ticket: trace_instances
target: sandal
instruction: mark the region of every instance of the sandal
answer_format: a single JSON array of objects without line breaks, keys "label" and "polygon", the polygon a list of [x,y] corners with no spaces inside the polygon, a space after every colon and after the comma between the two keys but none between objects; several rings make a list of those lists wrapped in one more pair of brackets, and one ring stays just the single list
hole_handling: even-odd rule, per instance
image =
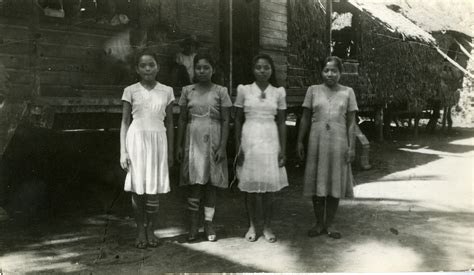
[{"label": "sandal", "polygon": [[146,249],[147,247],[147,242],[144,240],[139,240],[137,239],[135,243],[135,247],[139,249]]},{"label": "sandal", "polygon": [[277,239],[273,232],[271,230],[267,231],[268,230],[263,230],[263,234],[265,238],[266,241],[270,243],[273,243],[277,241]]},{"label": "sandal", "polygon": [[213,242],[217,241],[217,238],[215,230],[214,230],[212,222],[206,221],[204,227],[205,234],[208,241]]},{"label": "sandal", "polygon": [[162,242],[158,239],[153,239],[149,241],[148,242],[148,246],[154,248],[158,247],[161,243]]},{"label": "sandal", "polygon": [[245,235],[245,239],[250,242],[255,242],[257,240],[257,236],[256,235],[255,230],[252,230],[251,232],[250,228],[247,233]]}]

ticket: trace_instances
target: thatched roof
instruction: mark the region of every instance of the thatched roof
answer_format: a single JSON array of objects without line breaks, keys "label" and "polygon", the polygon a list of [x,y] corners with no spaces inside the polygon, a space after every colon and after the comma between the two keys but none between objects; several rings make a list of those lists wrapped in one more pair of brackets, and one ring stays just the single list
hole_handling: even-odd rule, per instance
[{"label": "thatched roof", "polygon": [[400,34],[405,38],[420,41],[428,44],[432,46],[446,59],[457,68],[470,77],[474,78],[473,74],[469,72],[455,61],[448,57],[446,53],[441,50],[437,44],[436,40],[431,34],[437,32],[454,31],[474,38],[474,17],[473,0],[368,0],[346,0],[352,5],[386,27],[390,31]]},{"label": "thatched roof", "polygon": [[378,0],[378,2],[382,2],[388,5],[396,5],[400,7],[400,12],[411,21],[424,30],[431,33],[435,32],[454,31],[473,37],[474,37],[474,1],[470,0],[386,0]]},{"label": "thatched roof", "polygon": [[403,35],[417,40],[430,41],[429,34],[436,32],[455,31],[469,36],[474,38],[474,1],[470,0],[349,0],[347,1],[360,10],[365,12],[382,22],[390,29]]},{"label": "thatched roof", "polygon": [[407,38],[424,42],[433,45],[437,43],[432,35],[415,24],[398,11],[388,4],[387,5],[388,0],[348,0],[349,3],[361,11],[367,14],[383,25],[389,30],[395,33],[398,33]]}]

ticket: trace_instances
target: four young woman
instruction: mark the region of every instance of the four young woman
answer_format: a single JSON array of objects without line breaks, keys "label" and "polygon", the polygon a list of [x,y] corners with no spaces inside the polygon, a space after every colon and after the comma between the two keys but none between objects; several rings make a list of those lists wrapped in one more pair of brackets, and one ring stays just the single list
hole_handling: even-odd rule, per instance
[{"label": "four young woman", "polygon": [[[172,88],[156,82],[159,66],[156,58],[152,53],[143,52],[138,55],[136,69],[141,81],[125,88],[122,99],[124,103],[121,131],[121,165],[127,172],[124,190],[132,192],[132,204],[138,231],[136,243],[137,248],[155,247],[160,244],[154,233],[156,227],[159,201],[158,194],[170,191],[168,168],[173,165],[173,132],[172,103],[174,99]],[[276,83],[274,64],[271,57],[261,53],[253,59],[252,66],[255,83],[237,86],[237,96],[234,103],[235,109],[236,172],[239,180],[239,189],[245,193],[249,224],[245,239],[252,242],[258,239],[260,221],[257,214],[262,212],[263,220],[262,236],[269,242],[275,242],[277,239],[271,228],[274,193],[289,185],[285,169],[286,155],[286,91]],[[306,162],[304,193],[312,197],[317,224],[308,232],[310,237],[326,234],[330,237],[341,238],[341,234],[333,229],[332,224],[340,198],[352,196],[352,178],[350,162],[354,159],[355,152],[354,139],[355,113],[357,106],[353,90],[338,83],[343,63],[336,57],[330,57],[324,63],[323,74],[324,84],[312,86],[308,89],[303,105],[304,109],[298,136],[298,153],[301,158],[305,158],[304,141],[306,133],[310,129]],[[227,89],[211,81],[216,67],[211,56],[199,54],[193,59],[195,84],[183,87],[179,101],[180,110],[176,156],[181,165],[180,185],[189,187],[187,206],[189,217],[188,241],[195,241],[198,235],[200,210],[204,212],[204,232],[208,241],[217,241],[217,236],[213,224],[217,188],[228,188],[228,177],[226,147],[229,134],[230,111],[232,104]]]}]

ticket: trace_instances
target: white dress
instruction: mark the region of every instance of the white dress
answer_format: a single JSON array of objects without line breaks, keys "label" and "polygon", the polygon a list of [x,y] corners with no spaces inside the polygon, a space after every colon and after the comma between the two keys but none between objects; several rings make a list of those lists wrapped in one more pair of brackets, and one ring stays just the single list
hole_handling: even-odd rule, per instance
[{"label": "white dress", "polygon": [[145,194],[151,194],[166,193],[170,191],[168,164],[168,152],[166,132],[164,121],[166,114],[166,107],[174,101],[173,88],[158,83],[151,91],[146,90],[140,83],[136,83],[125,88],[122,98],[122,100],[131,103],[133,120],[128,130],[126,137],[126,149],[130,157],[131,165],[126,177],[124,190],[136,193],[140,195]]},{"label": "white dress", "polygon": [[241,139],[241,149],[244,154],[244,161],[242,167],[237,167],[237,175],[239,179],[239,189],[245,192],[256,193],[273,192],[277,191],[289,185],[285,168],[278,165],[278,157],[280,150],[279,136],[275,118],[278,110],[286,110],[286,93],[283,87],[277,88],[269,85],[264,92],[266,98],[261,98],[261,91],[257,85],[254,83],[249,85],[239,85],[237,88],[237,96],[234,106],[244,109],[245,121],[242,128]]}]

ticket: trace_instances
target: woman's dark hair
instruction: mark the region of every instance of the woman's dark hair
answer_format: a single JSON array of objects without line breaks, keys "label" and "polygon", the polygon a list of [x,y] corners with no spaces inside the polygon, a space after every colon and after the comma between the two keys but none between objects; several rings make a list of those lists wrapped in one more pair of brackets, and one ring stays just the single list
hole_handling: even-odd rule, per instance
[{"label": "woman's dark hair", "polygon": [[259,54],[255,56],[254,56],[252,60],[252,71],[259,59],[263,59],[267,61],[270,65],[272,70],[272,73],[269,79],[269,83],[273,86],[275,87],[279,87],[278,83],[276,79],[276,72],[274,63],[272,57],[267,54]]},{"label": "woman's dark hair", "polygon": [[211,65],[214,70],[216,69],[216,65],[215,61],[211,55],[206,53],[200,53],[196,55],[193,60],[193,67],[195,67],[199,61],[203,59],[207,61]]},{"label": "woman's dark hair", "polygon": [[150,56],[154,59],[157,64],[159,64],[157,56],[154,52],[153,52],[149,50],[146,49],[139,51],[135,54],[134,63],[135,66],[138,66],[139,62],[141,57],[146,56],[144,55]]},{"label": "woman's dark hair", "polygon": [[341,59],[339,57],[335,56],[331,56],[327,57],[322,65],[322,69],[330,62],[334,62],[336,65],[340,73],[342,73],[343,67],[343,63]]}]

